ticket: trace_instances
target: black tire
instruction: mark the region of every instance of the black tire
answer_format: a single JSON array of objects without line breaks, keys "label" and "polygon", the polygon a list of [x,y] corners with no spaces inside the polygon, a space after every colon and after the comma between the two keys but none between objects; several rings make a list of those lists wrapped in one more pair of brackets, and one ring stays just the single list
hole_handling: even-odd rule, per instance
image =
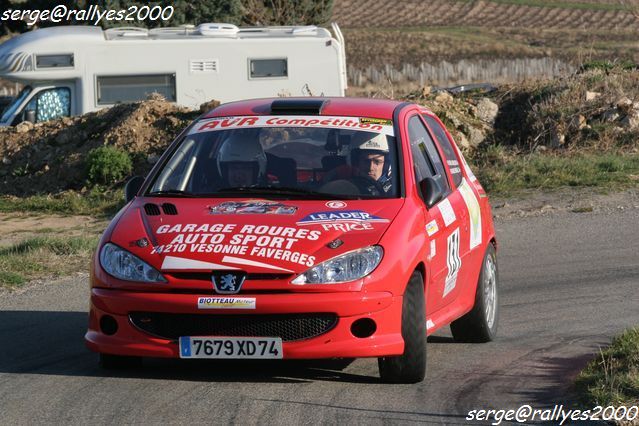
[{"label": "black tire", "polygon": [[378,358],[379,373],[382,381],[389,383],[415,383],[420,382],[424,379],[426,370],[426,329],[424,287],[422,275],[418,270],[411,275],[403,297],[402,311],[401,332],[405,344],[404,353],[399,356],[382,357]]},{"label": "black tire", "polygon": [[[494,340],[497,333],[499,314],[499,284],[496,254],[494,246],[490,243],[487,248],[483,261],[476,292],[474,307],[470,312],[457,320],[451,323],[451,330],[455,341],[460,342],[480,343],[487,342]],[[492,305],[492,314],[488,308],[489,305]]]},{"label": "black tire", "polygon": [[124,356],[108,354],[100,353],[99,356],[99,366],[103,369],[108,370],[131,369],[141,367],[142,363],[142,358],[138,357],[130,356]]}]

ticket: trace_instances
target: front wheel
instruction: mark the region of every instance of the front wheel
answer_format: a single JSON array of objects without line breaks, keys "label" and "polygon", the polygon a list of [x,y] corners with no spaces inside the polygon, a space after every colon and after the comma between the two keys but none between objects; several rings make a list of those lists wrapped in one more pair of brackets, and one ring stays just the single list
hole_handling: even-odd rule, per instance
[{"label": "front wheel", "polygon": [[451,323],[451,330],[455,341],[479,343],[492,341],[496,337],[499,314],[498,283],[498,274],[496,254],[493,244],[489,244],[485,254],[477,287],[474,306],[471,311],[459,319]]},{"label": "front wheel", "polygon": [[419,271],[415,271],[410,278],[403,297],[402,310],[401,333],[404,340],[404,353],[399,356],[377,358],[381,380],[388,383],[416,383],[424,380],[426,368],[426,330],[424,284],[422,275]]}]

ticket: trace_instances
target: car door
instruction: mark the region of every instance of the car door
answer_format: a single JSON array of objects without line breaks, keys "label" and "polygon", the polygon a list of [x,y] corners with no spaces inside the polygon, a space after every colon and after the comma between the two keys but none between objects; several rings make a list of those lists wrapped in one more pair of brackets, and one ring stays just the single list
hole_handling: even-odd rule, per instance
[{"label": "car door", "polygon": [[426,227],[424,231],[428,234],[430,247],[428,259],[426,263],[430,269],[431,282],[427,290],[429,300],[428,304],[430,312],[434,312],[456,300],[464,281],[464,257],[467,253],[463,251],[463,247],[468,247],[468,240],[467,211],[464,207],[464,202],[461,195],[449,180],[448,168],[443,162],[437,147],[425,123],[419,113],[408,117],[407,127],[413,160],[413,164],[417,183],[429,176],[438,181],[444,190],[444,198],[434,206],[424,210]]},{"label": "car door", "polygon": [[435,117],[424,113],[422,116],[437,143],[442,157],[448,166],[451,180],[463,202],[460,208],[465,209],[467,216],[464,227],[468,235],[468,245],[464,245],[461,250],[464,261],[464,267],[465,285],[472,287],[478,279],[481,266],[483,262],[483,231],[482,214],[479,201],[481,195],[478,189],[482,187],[476,182],[472,183],[474,176],[464,177],[462,172],[463,162],[452,145],[452,141],[441,122]]}]

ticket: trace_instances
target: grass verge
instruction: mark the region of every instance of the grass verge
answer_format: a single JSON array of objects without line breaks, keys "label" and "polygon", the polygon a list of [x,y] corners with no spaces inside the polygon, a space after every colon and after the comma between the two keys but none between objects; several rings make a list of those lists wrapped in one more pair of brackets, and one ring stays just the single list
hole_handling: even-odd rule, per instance
[{"label": "grass verge", "polygon": [[38,195],[26,197],[7,196],[7,195],[0,196],[0,212],[21,212],[53,214],[88,215],[100,217],[111,216],[117,212],[124,204],[123,193],[121,189],[114,191],[108,191],[101,193],[94,191],[84,194],[71,191],[67,191],[56,195]]},{"label": "grass verge", "polygon": [[639,326],[627,330],[613,339],[611,346],[601,351],[597,358],[590,362],[576,379],[576,386],[581,398],[591,406],[598,405],[623,405],[627,406],[639,404]]},{"label": "grass verge", "polygon": [[639,153],[597,153],[591,152],[569,153],[534,153],[523,155],[517,154],[499,146],[492,146],[472,159],[473,168],[481,183],[491,195],[510,196],[528,189],[538,189],[549,190],[564,187],[593,187],[609,190],[620,190],[639,186]]},{"label": "grass verge", "polygon": [[41,236],[30,238],[8,247],[0,248],[0,288],[15,288],[31,280],[48,276],[60,276],[72,273],[79,270],[86,269],[91,252],[95,249],[99,238],[97,235],[89,235],[75,237]]}]

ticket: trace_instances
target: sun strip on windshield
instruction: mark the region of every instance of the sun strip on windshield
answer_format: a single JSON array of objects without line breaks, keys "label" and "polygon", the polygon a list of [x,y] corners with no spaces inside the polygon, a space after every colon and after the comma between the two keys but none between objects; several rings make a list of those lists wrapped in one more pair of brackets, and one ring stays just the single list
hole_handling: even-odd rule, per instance
[{"label": "sun strip on windshield", "polygon": [[203,120],[192,128],[190,134],[212,131],[235,129],[279,127],[328,128],[357,130],[377,133],[389,136],[394,136],[392,121],[386,119],[355,117],[333,116],[288,116],[251,116],[219,117]]}]

